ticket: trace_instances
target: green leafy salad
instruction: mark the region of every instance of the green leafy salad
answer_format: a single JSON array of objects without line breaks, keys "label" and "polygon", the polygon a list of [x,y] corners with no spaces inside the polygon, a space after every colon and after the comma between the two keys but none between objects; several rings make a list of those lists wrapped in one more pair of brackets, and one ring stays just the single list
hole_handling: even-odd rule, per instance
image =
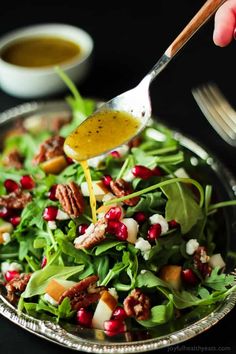
[{"label": "green leafy salad", "polygon": [[[68,82],[73,94],[68,101],[72,110],[72,117],[48,117],[38,121],[33,117],[23,120],[5,136],[0,161],[0,253],[1,273],[0,278],[2,293],[12,303],[18,307],[18,314],[24,312],[35,317],[52,321],[64,321],[84,327],[102,329],[106,335],[116,335],[134,328],[151,328],[169,323],[201,306],[208,306],[223,300],[236,288],[233,275],[225,274],[225,256],[218,251],[214,236],[217,228],[219,208],[236,205],[236,200],[212,202],[213,189],[211,185],[204,185],[190,174],[191,159],[170,130],[152,120],[141,135],[110,153],[90,159],[88,163],[92,181],[86,180],[82,166],[66,156],[63,147],[65,137],[95,109],[95,102],[81,98],[73,84]],[[93,217],[90,189],[91,185],[96,202],[95,221]]]}]

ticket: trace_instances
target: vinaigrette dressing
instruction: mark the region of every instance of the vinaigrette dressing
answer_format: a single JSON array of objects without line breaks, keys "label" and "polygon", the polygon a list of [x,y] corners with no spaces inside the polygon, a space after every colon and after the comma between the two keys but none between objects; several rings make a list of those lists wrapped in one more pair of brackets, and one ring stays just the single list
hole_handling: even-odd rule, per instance
[{"label": "vinaigrette dressing", "polygon": [[92,215],[93,224],[95,224],[97,220],[96,213],[96,200],[93,187],[92,182],[91,176],[89,168],[87,161],[80,161],[80,163],[83,169],[85,175],[86,181],[88,185],[90,200],[90,204]]}]

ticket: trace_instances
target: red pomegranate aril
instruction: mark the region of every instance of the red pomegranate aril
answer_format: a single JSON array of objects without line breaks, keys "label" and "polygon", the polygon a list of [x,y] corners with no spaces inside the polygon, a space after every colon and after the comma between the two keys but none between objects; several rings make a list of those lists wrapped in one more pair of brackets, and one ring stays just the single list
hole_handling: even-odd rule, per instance
[{"label": "red pomegranate aril", "polygon": [[109,187],[110,187],[110,184],[112,180],[112,177],[109,175],[105,175],[102,177],[102,181],[104,185],[104,186]]},{"label": "red pomegranate aril", "polygon": [[44,268],[47,264],[47,260],[46,256],[43,256],[41,264],[41,268]]},{"label": "red pomegranate aril", "polygon": [[122,321],[116,319],[112,319],[110,320],[104,321],[104,330],[106,334],[106,335],[111,336],[118,335],[116,334],[124,333],[126,329],[125,323]]},{"label": "red pomegranate aril", "polygon": [[19,216],[11,216],[9,220],[11,224],[15,227],[19,225],[21,221],[21,217]]},{"label": "red pomegranate aril", "polygon": [[18,271],[14,270],[12,271],[7,271],[4,276],[7,282],[9,282],[13,279],[20,275],[20,273]]},{"label": "red pomegranate aril", "polygon": [[88,225],[86,224],[80,224],[77,229],[77,233],[80,235],[84,235],[88,227]]},{"label": "red pomegranate aril", "polygon": [[150,241],[155,241],[160,236],[161,232],[161,225],[158,223],[156,224],[151,225],[148,231],[147,239]]},{"label": "red pomegranate aril", "polygon": [[23,189],[31,190],[32,189],[35,187],[35,182],[31,176],[29,175],[25,175],[21,177],[20,182]]},{"label": "red pomegranate aril", "polygon": [[105,214],[105,218],[108,220],[114,220],[118,221],[120,220],[122,215],[122,211],[120,207],[114,207],[110,208],[108,212]]},{"label": "red pomegranate aril", "polygon": [[115,150],[111,152],[110,155],[114,158],[120,158],[121,156],[119,152]]},{"label": "red pomegranate aril", "polygon": [[44,220],[49,221],[55,221],[56,219],[57,214],[58,212],[58,208],[54,206],[50,206],[46,207],[43,213],[43,216]]},{"label": "red pomegranate aril", "polygon": [[127,239],[128,237],[128,233],[126,225],[119,221],[111,220],[112,221],[108,221],[107,232],[111,234],[116,236],[120,241],[123,241]]},{"label": "red pomegranate aril", "polygon": [[183,270],[182,269],[181,275],[182,279],[186,285],[192,286],[196,285],[199,281],[196,275],[193,271],[192,269],[188,268]]},{"label": "red pomegranate aril", "polygon": [[57,184],[53,184],[55,185],[52,185],[49,191],[49,195],[48,196],[50,200],[55,201],[57,200],[56,195]]},{"label": "red pomegranate aril", "polygon": [[138,223],[142,223],[146,221],[147,219],[147,217],[144,212],[136,212],[133,217]]},{"label": "red pomegranate aril", "polygon": [[7,208],[7,207],[4,206],[0,208],[0,218],[7,219],[12,215],[12,209]]},{"label": "red pomegranate aril", "polygon": [[77,323],[80,325],[86,327],[91,327],[92,317],[93,317],[93,313],[89,311],[84,308],[80,308],[77,312],[77,317],[76,315]]},{"label": "red pomegranate aril", "polygon": [[70,165],[74,163],[74,160],[71,158],[67,156],[66,155],[66,160],[69,166]]},{"label": "red pomegranate aril", "polygon": [[14,192],[20,188],[20,185],[19,187],[18,183],[11,179],[6,179],[4,182],[4,187],[5,187],[7,192],[9,193]]},{"label": "red pomegranate aril", "polygon": [[168,221],[169,230],[170,229],[174,229],[179,227],[180,226],[178,222],[174,220],[172,220]]},{"label": "red pomegranate aril", "polygon": [[153,176],[153,171],[150,169],[144,166],[140,165],[137,165],[132,168],[132,172],[135,177],[140,178],[146,180],[144,179],[148,179]]},{"label": "red pomegranate aril", "polygon": [[158,177],[163,175],[162,171],[159,167],[155,167],[152,171],[152,172],[154,176],[158,176]]},{"label": "red pomegranate aril", "polygon": [[115,319],[120,321],[124,321],[127,317],[127,315],[123,307],[119,306],[117,306],[113,312],[112,315],[112,319]]}]

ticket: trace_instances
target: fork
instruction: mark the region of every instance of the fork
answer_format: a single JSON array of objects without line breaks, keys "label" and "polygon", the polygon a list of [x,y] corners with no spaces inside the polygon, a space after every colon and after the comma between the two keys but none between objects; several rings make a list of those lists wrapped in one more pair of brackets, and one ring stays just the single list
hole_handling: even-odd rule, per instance
[{"label": "fork", "polygon": [[236,147],[236,112],[226,99],[218,87],[215,83],[208,83],[192,89],[192,94],[199,107],[204,115],[215,130],[226,142],[232,146]]}]

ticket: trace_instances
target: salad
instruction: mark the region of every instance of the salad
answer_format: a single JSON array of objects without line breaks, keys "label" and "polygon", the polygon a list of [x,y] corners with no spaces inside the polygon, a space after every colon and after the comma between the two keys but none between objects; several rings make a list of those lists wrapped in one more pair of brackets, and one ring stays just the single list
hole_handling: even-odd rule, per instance
[{"label": "salad", "polygon": [[[11,303],[17,306],[19,314],[23,312],[35,317],[52,321],[64,321],[88,328],[102,329],[107,336],[117,335],[133,328],[154,328],[180,318],[203,306],[210,306],[224,299],[236,288],[233,275],[225,274],[225,256],[218,251],[214,235],[217,228],[219,208],[236,205],[236,200],[213,202],[214,192],[211,185],[204,185],[189,173],[193,170],[191,159],[170,130],[152,120],[141,135],[110,153],[88,160],[91,180],[86,179],[83,167],[65,155],[63,148],[64,140],[95,108],[95,102],[81,97],[73,84],[62,74],[73,94],[68,100],[72,110],[72,117],[64,114],[46,120],[32,117],[22,121],[4,137],[0,163],[0,251],[1,273],[0,278],[2,292]],[[91,184],[96,206],[91,203]]]}]

